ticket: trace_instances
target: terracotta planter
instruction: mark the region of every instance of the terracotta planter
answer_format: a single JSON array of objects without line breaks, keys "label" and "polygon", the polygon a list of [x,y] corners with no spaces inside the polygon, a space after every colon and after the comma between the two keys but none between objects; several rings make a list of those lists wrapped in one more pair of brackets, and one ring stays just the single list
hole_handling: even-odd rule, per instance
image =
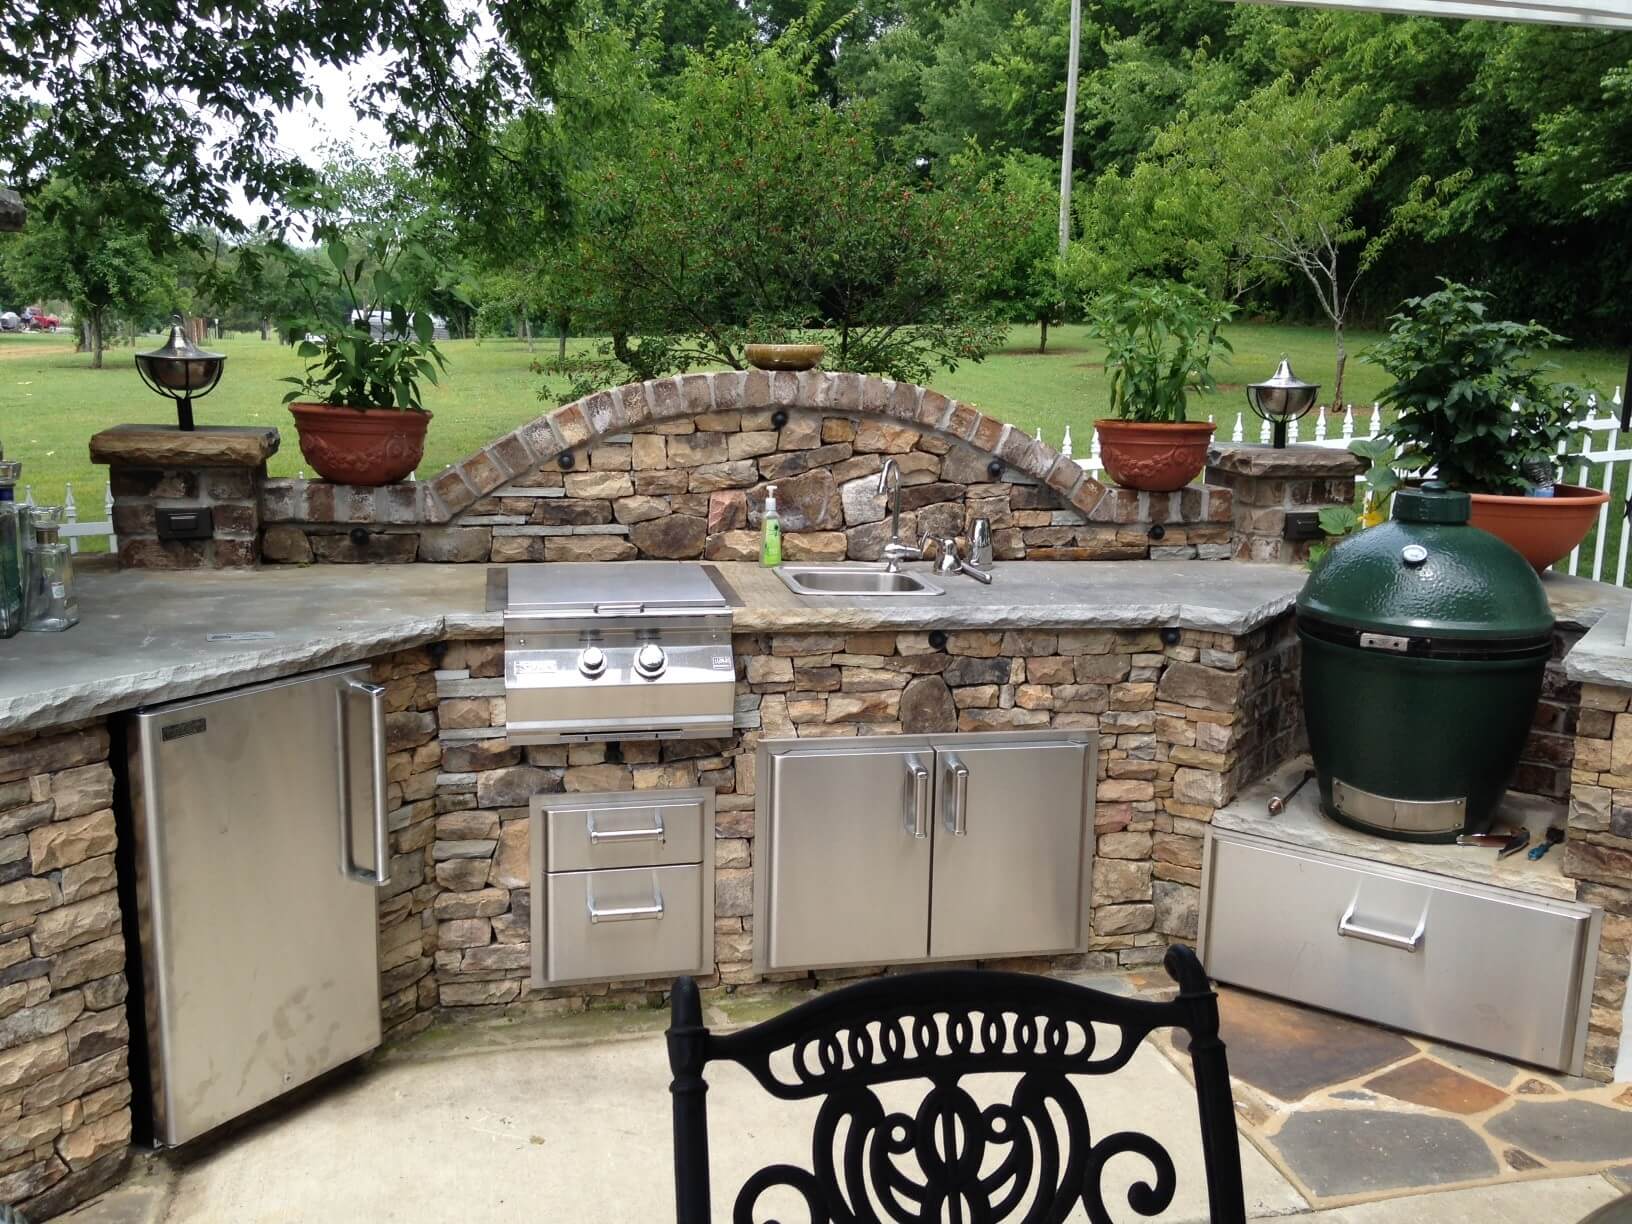
[{"label": "terracotta planter", "polygon": [[382,409],[360,409],[334,405],[294,403],[288,405],[296,423],[302,455],[321,477],[332,482],[370,487],[398,482],[414,471],[423,456],[425,436],[431,412]]},{"label": "terracotta planter", "polygon": [[818,344],[747,344],[744,350],[745,359],[755,368],[770,371],[800,371],[815,368],[820,362],[825,352],[825,346]]},{"label": "terracotta planter", "polygon": [[1470,523],[1497,536],[1517,550],[1539,572],[1565,556],[1583,540],[1598,517],[1599,510],[1609,499],[1609,493],[1580,486],[1556,484],[1552,498],[1542,498],[1472,493]]},{"label": "terracotta planter", "polygon": [[1138,422],[1106,417],[1096,422],[1104,468],[1111,479],[1124,488],[1155,492],[1169,492],[1182,489],[1202,471],[1215,426],[1208,422]]}]

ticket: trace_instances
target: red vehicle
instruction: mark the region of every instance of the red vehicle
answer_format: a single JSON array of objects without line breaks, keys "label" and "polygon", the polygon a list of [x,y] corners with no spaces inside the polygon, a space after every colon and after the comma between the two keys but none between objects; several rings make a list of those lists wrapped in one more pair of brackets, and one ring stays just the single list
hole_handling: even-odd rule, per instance
[{"label": "red vehicle", "polygon": [[26,307],[21,316],[21,322],[24,330],[56,332],[61,326],[60,317],[36,311],[31,307]]}]

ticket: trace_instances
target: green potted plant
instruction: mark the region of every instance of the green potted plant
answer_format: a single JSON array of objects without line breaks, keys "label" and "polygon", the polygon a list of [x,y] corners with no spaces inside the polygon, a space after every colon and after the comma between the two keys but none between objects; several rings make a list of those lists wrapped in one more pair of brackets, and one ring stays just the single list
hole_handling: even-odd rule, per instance
[{"label": "green potted plant", "polygon": [[1394,379],[1379,400],[1396,415],[1387,437],[1407,454],[1419,456],[1448,485],[1472,495],[1471,523],[1506,540],[1540,571],[1581,543],[1608,497],[1607,492],[1556,482],[1561,449],[1577,429],[1575,412],[1590,399],[1590,389],[1549,379],[1556,366],[1535,356],[1565,339],[1539,324],[1489,319],[1487,295],[1444,279],[1440,291],[1407,300],[1391,320],[1387,336],[1366,353],[1366,360],[1383,367]]},{"label": "green potted plant", "polygon": [[423,258],[423,254],[376,237],[355,260],[345,240],[334,236],[324,244],[324,257],[334,274],[331,280],[306,260],[297,264],[311,311],[288,325],[301,337],[296,353],[307,362],[304,376],[283,378],[295,388],[283,397],[295,420],[302,455],[325,480],[356,485],[381,485],[399,481],[415,470],[423,455],[425,435],[432,414],[422,407],[421,383],[436,384],[446,363],[435,343],[435,320],[412,300],[409,278],[398,273],[404,259]]},{"label": "green potted plant", "polygon": [[1176,491],[1191,482],[1203,469],[1214,428],[1213,423],[1187,421],[1188,393],[1215,389],[1209,366],[1215,357],[1233,351],[1220,330],[1233,312],[1230,306],[1213,301],[1201,290],[1179,282],[1158,282],[1132,285],[1104,292],[1093,301],[1089,331],[1106,345],[1105,369],[1111,374],[1111,418],[1099,419],[1096,424],[1104,469],[1117,484],[1127,488],[1157,492]]}]

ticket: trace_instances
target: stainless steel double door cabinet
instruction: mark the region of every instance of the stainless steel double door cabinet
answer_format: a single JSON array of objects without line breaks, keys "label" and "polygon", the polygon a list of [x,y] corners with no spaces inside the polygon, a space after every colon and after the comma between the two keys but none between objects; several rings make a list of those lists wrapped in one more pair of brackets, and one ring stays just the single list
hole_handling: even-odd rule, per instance
[{"label": "stainless steel double door cabinet", "polygon": [[1065,952],[1086,946],[1095,737],[1091,731],[764,741],[759,748],[755,857],[756,965],[765,970]]},{"label": "stainless steel double door cabinet", "polygon": [[381,1035],[376,919],[376,888],[386,874],[384,694],[365,666],[338,669],[134,713],[128,723],[145,1012],[157,1140],[166,1145],[182,1143],[378,1045]]}]

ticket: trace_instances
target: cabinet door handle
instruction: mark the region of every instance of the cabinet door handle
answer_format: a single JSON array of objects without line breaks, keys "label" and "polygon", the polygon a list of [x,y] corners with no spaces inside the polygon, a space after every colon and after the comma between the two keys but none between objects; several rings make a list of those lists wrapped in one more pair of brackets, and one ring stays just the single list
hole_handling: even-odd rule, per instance
[{"label": "cabinet door handle", "polygon": [[1420,949],[1423,944],[1428,913],[1425,906],[1412,933],[1407,936],[1352,921],[1359,899],[1357,895],[1339,919],[1338,930],[1340,936],[1364,940],[1414,953]]},{"label": "cabinet door handle", "polygon": [[930,801],[931,779],[930,771],[917,759],[908,759],[907,766],[912,799],[912,833],[915,839],[926,839],[930,832]]},{"label": "cabinet door handle", "polygon": [[947,809],[947,828],[955,836],[967,836],[967,797],[969,770],[956,755],[947,755],[946,762],[950,784]]}]

